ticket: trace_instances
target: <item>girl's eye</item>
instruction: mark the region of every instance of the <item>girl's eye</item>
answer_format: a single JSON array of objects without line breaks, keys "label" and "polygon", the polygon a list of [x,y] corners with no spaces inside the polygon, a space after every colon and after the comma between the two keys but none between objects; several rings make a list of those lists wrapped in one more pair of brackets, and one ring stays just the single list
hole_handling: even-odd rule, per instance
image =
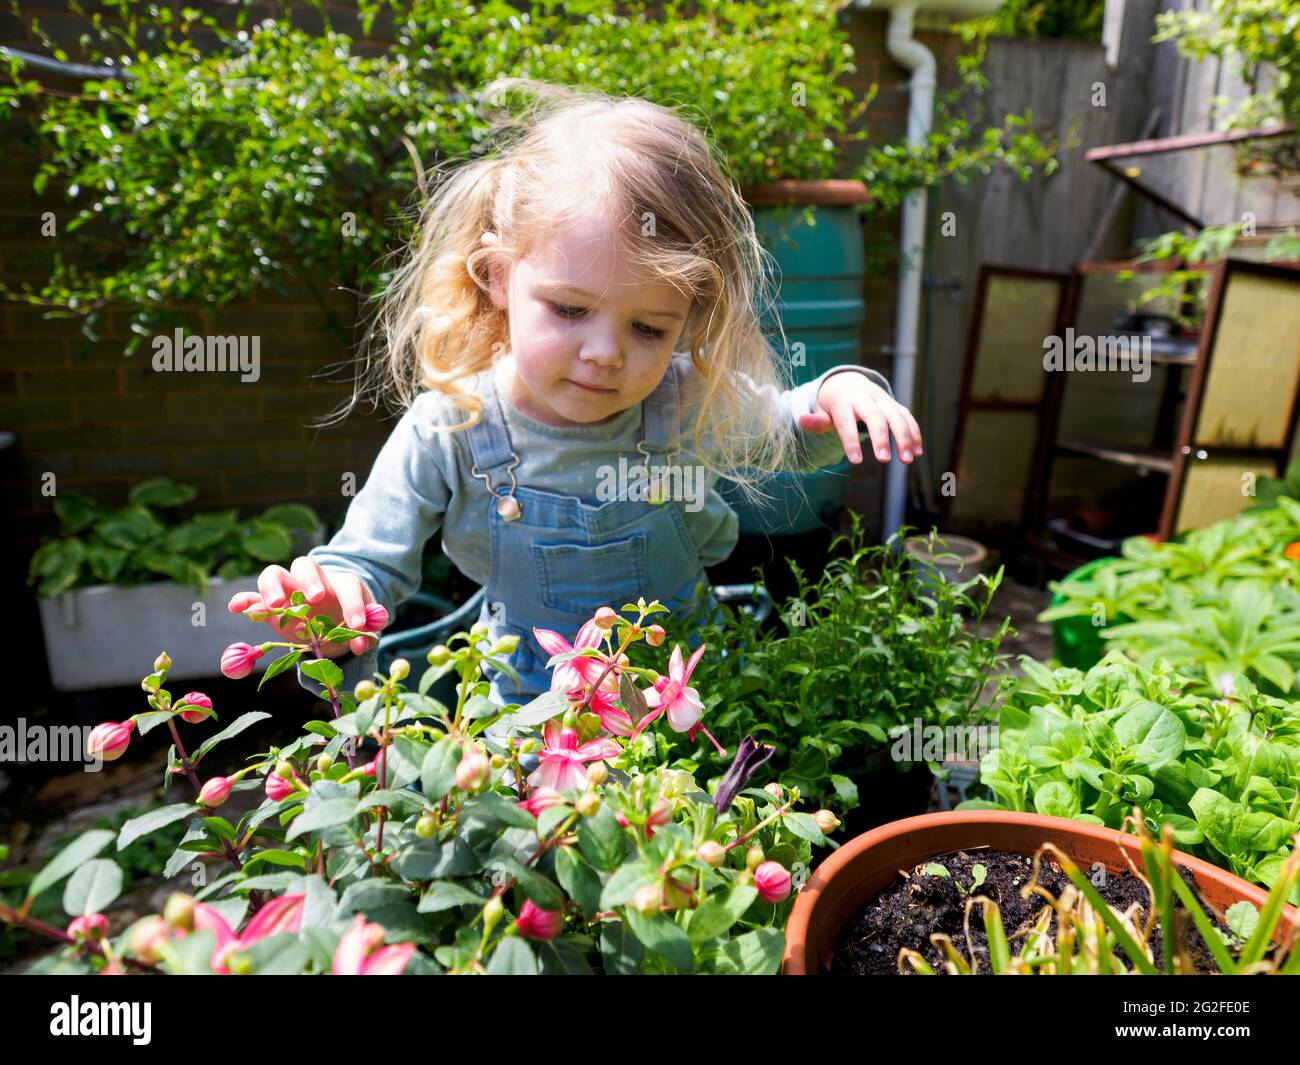
[{"label": "girl's eye", "polygon": [[[586,309],[578,307],[550,302],[549,305],[553,312],[564,318],[576,318],[586,313]],[[665,330],[637,322],[634,326],[640,335],[647,339],[657,340],[663,338],[667,334]]]}]

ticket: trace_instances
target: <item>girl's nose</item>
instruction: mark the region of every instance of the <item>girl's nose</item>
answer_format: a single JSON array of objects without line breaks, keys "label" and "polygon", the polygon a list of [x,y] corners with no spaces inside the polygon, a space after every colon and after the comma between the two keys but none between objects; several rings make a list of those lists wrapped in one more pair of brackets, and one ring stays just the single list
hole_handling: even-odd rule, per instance
[{"label": "girl's nose", "polygon": [[607,329],[594,329],[583,337],[579,353],[580,360],[587,363],[607,369],[617,369],[621,366],[622,358],[617,336]]}]

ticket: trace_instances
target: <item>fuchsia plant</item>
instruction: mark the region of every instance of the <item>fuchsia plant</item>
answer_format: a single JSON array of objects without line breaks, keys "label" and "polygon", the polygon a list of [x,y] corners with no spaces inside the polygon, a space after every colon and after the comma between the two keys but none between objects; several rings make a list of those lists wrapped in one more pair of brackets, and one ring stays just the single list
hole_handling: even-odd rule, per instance
[{"label": "fuchsia plant", "polygon": [[[148,915],[115,937],[108,934],[109,896],[99,886],[122,878],[112,858],[99,857],[114,833],[86,832],[36,876],[22,908],[0,907],[0,918],[44,932],[67,946],[43,971],[392,974],[403,973],[671,972],[772,973],[779,965],[796,873],[837,822],[831,812],[799,813],[797,788],[747,788],[772,751],[745,737],[715,796],[689,763],[665,763],[656,727],[693,732],[704,727],[698,684],[705,649],[672,652],[666,676],[628,663],[631,643],[663,644],[663,629],[646,621],[663,606],[645,602],[597,611],[570,642],[556,632],[534,633],[551,657],[552,689],[525,706],[494,703],[485,671],[515,676],[508,657],[519,645],[512,635],[491,643],[481,623],[428,652],[429,669],[408,688],[411,664],[399,658],[382,674],[344,691],[341,669],[321,653],[326,646],[372,637],[387,617],[367,616],[365,632],[313,614],[300,591],[274,610],[243,592],[230,607],[296,636],[257,645],[235,644],[221,657],[226,675],[247,675],[261,656],[282,648],[257,685],[297,665],[332,712],[291,742],[251,756],[240,770],[199,777],[211,749],[271,714],[250,711],[188,750],[175,719],[195,728],[216,715],[211,698],[193,691],[175,702],[162,686],[171,663],[164,653],[144,682],[149,710],[96,730],[95,745],[106,757],[120,757],[132,737],[166,724],[173,740],[166,779],[188,778],[195,801],[164,806],[127,823],[116,837],[119,849],[178,819],[189,828],[165,875],[176,875],[197,860],[218,864],[211,880],[193,895],[175,893],[163,915]],[[43,925],[29,913],[33,897],[68,877],[63,906],[75,920],[66,932]],[[446,705],[428,694],[440,677],[456,673],[456,698]],[[387,913],[403,913],[401,932],[383,928]],[[539,765],[529,773],[520,760],[535,751]]]}]

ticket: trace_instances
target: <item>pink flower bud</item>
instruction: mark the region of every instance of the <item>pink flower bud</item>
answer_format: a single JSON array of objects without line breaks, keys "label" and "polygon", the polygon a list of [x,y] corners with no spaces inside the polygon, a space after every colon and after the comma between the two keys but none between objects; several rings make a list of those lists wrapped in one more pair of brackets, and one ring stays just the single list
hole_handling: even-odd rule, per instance
[{"label": "pink flower bud", "polygon": [[564,920],[562,911],[543,910],[530,899],[526,899],[514,924],[521,935],[528,939],[546,941],[554,939],[562,931]]},{"label": "pink flower bud", "polygon": [[472,745],[465,748],[455,773],[456,786],[467,792],[476,793],[486,786],[490,778],[490,762],[480,749]]},{"label": "pink flower bud", "polygon": [[[190,692],[183,696],[179,702],[207,710],[211,710],[213,706],[211,699],[206,694],[199,692]],[[198,712],[181,710],[180,715],[185,722],[197,724],[205,720],[207,715]]]},{"label": "pink flower bud", "polygon": [[298,789],[295,781],[281,777],[275,773],[270,773],[266,779],[265,790],[267,797],[273,801],[280,801],[295,793]]},{"label": "pink flower bud", "polygon": [[235,643],[226,648],[222,655],[220,667],[222,674],[231,679],[241,679],[251,674],[258,659],[265,653],[261,647],[250,645],[246,643]]},{"label": "pink flower bud", "polygon": [[536,818],[546,809],[563,801],[561,794],[556,789],[546,786],[541,786],[532,791],[528,799],[517,803],[520,807],[526,810]]},{"label": "pink flower bud", "polygon": [[607,631],[613,628],[619,616],[613,609],[607,606],[603,606],[595,612],[593,619],[594,624],[601,629]]},{"label": "pink flower bud", "polygon": [[102,723],[91,729],[86,742],[86,750],[89,755],[107,761],[115,760],[123,755],[128,747],[131,733],[134,727],[134,720],[119,723],[111,722]]},{"label": "pink flower bud", "polygon": [[232,785],[231,779],[227,777],[215,777],[208,780],[201,789],[197,801],[201,804],[213,807],[217,807],[225,803],[230,793]]},{"label": "pink flower bud", "polygon": [[258,592],[241,592],[234,595],[227,606],[230,613],[242,613],[252,621],[263,621],[271,618],[271,613]]},{"label": "pink flower bud", "polygon": [[754,872],[754,885],[758,891],[760,898],[769,903],[780,903],[789,896],[791,888],[790,874],[780,863],[773,861],[764,861]]},{"label": "pink flower bud", "polygon": [[67,934],[75,939],[99,939],[107,933],[108,927],[108,921],[106,916],[100,913],[77,917],[72,920],[67,929]]},{"label": "pink flower bud", "polygon": [[376,632],[388,625],[389,617],[387,610],[379,604],[371,603],[365,605],[365,631]]},{"label": "pink flower bud", "polygon": [[648,627],[646,631],[646,641],[650,646],[655,647],[662,645],[666,637],[666,632],[662,626],[655,624]]},{"label": "pink flower bud", "polygon": [[165,919],[158,915],[151,915],[140,921],[132,931],[128,941],[128,951],[136,959],[147,964],[155,964],[159,959],[162,946],[169,938],[169,929]]}]

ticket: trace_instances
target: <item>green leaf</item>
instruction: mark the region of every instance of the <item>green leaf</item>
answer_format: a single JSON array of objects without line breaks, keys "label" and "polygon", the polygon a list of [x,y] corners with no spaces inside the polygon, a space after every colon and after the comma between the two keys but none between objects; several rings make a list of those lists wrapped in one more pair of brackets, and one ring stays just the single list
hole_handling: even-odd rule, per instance
[{"label": "green leaf", "polygon": [[421,898],[417,908],[419,912],[437,912],[466,905],[481,907],[487,900],[453,881],[434,881]]},{"label": "green leaf", "polygon": [[556,911],[562,910],[565,899],[563,892],[554,883],[531,867],[525,866],[512,855],[506,855],[502,861],[503,865],[514,877],[526,896],[543,910]]},{"label": "green leaf", "polygon": [[119,896],[122,887],[123,875],[121,868],[113,860],[98,858],[85,863],[73,874],[65,888],[63,902],[64,911],[73,916],[85,916],[101,912]]},{"label": "green leaf", "polygon": [[421,788],[426,798],[432,802],[439,801],[450,792],[454,785],[455,773],[462,754],[460,745],[447,736],[440,740],[427,752],[421,767]]},{"label": "green leaf", "polygon": [[292,552],[292,540],[288,532],[280,525],[261,519],[254,519],[240,537],[240,545],[243,550],[253,557],[266,562],[278,562],[287,558]]},{"label": "green leaf", "polygon": [[35,875],[27,891],[27,898],[33,899],[98,855],[113,840],[115,833],[109,830],[96,829],[83,833],[61,851]]},{"label": "green leaf", "polygon": [[251,711],[240,716],[219,732],[207,738],[198,748],[192,757],[200,758],[218,744],[235,736],[260,721],[272,717],[270,713],[262,711]]},{"label": "green leaf", "polygon": [[627,904],[640,888],[656,881],[658,873],[644,862],[630,862],[617,869],[604,885],[599,897],[599,909],[610,909]]},{"label": "green leaf", "polygon": [[1051,781],[1042,785],[1035,791],[1033,800],[1036,811],[1041,814],[1066,818],[1074,818],[1081,810],[1079,799],[1067,784],[1057,781]]},{"label": "green leaf", "polygon": [[1164,707],[1149,700],[1132,705],[1114,724],[1115,735],[1119,742],[1134,755],[1142,766],[1153,772],[1177,760],[1186,743],[1186,732],[1181,719]]},{"label": "green leaf", "polygon": [[666,914],[658,914],[647,918],[637,911],[629,908],[624,911],[632,931],[644,946],[665,959],[680,973],[690,973],[693,968],[693,952],[690,941],[685,932]]},{"label": "green leaf", "polygon": [[192,501],[197,495],[197,487],[190,485],[177,484],[165,479],[150,479],[139,483],[130,490],[128,498],[131,503],[144,507],[170,508]]},{"label": "green leaf", "polygon": [[121,851],[140,838],[194,814],[204,809],[201,805],[180,803],[165,806],[148,812],[125,823],[118,834],[117,850]]},{"label": "green leaf", "polygon": [[787,827],[793,834],[815,845],[821,846],[826,844],[826,838],[821,831],[812,815],[806,813],[788,812],[783,817],[781,823]]},{"label": "green leaf", "polygon": [[548,691],[539,696],[514,713],[503,715],[497,723],[511,730],[516,730],[534,728],[565,711],[569,705],[566,693],[557,691]]},{"label": "green leaf", "polygon": [[302,673],[327,688],[338,691],[343,682],[344,677],[343,672],[335,663],[325,658],[320,658],[305,662],[299,667]]},{"label": "green leaf", "polygon": [[595,815],[582,818],[579,827],[579,846],[582,853],[597,870],[612,871],[622,862],[626,848],[626,837],[614,814],[607,805],[602,805]]},{"label": "green leaf", "polygon": [[776,928],[761,928],[735,938],[722,945],[713,955],[711,968],[719,974],[742,975],[773,975],[779,971],[785,940],[784,934]]},{"label": "green leaf", "polygon": [[305,832],[316,831],[337,827],[349,823],[356,815],[357,801],[351,798],[340,798],[326,799],[313,803],[310,796],[302,814],[295,818],[286,831],[286,840],[290,840]]},{"label": "green leaf", "polygon": [[579,904],[587,920],[591,920],[600,908],[601,884],[598,876],[588,863],[571,847],[558,847],[555,852],[556,877],[567,894]]},{"label": "green leaf", "polygon": [[294,503],[276,504],[261,514],[263,520],[282,527],[292,532],[303,533],[312,533],[321,527],[320,519],[314,510],[306,505]]},{"label": "green leaf", "polygon": [[296,650],[287,653],[275,660],[268,666],[258,684],[258,691],[267,681],[293,667],[305,653],[303,650]]},{"label": "green leaf", "polygon": [[538,962],[530,946],[519,936],[509,936],[501,939],[493,953],[486,968],[486,973],[490,975],[538,975]]},{"label": "green leaf", "polygon": [[739,920],[758,896],[757,890],[751,886],[737,885],[728,890],[711,894],[694,912],[687,930],[691,943],[697,946],[722,936]]}]

